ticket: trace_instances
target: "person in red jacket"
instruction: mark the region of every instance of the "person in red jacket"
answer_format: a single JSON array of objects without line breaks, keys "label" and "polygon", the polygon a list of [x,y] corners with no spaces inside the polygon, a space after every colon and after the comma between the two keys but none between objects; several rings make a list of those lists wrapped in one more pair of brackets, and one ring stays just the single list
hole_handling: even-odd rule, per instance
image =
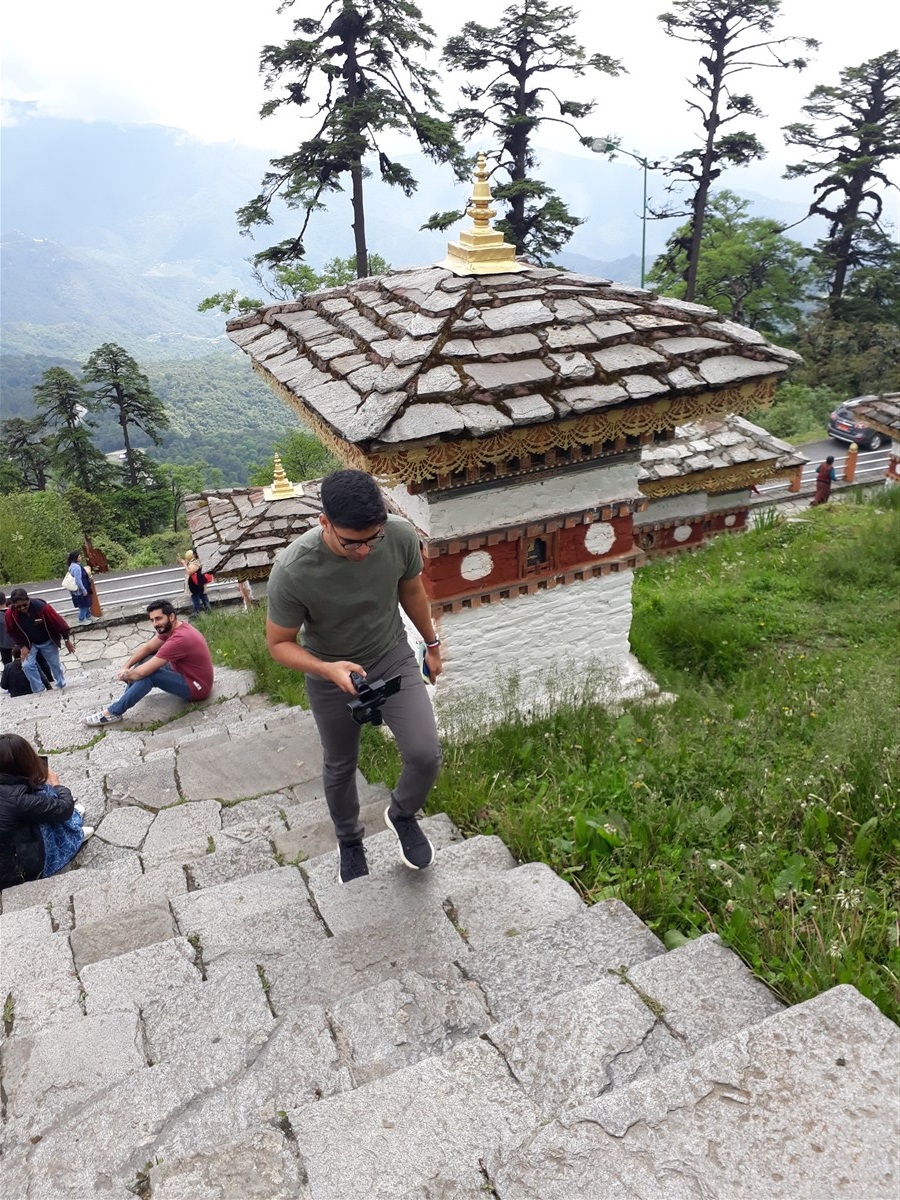
[{"label": "person in red jacket", "polygon": [[62,667],[59,648],[61,643],[65,644],[68,653],[74,653],[70,627],[49,603],[38,598],[30,599],[24,587],[14,587],[10,595],[10,606],[6,609],[5,622],[7,631],[14,643],[23,648],[22,665],[34,694],[45,690],[37,660],[37,653],[41,653],[52,671],[57,686],[61,691],[67,685]]},{"label": "person in red jacket", "polygon": [[836,472],[834,466],[834,456],[828,456],[825,461],[819,467],[816,474],[816,487],[815,494],[810,506],[817,506],[825,503],[829,500],[833,483],[836,479]]}]

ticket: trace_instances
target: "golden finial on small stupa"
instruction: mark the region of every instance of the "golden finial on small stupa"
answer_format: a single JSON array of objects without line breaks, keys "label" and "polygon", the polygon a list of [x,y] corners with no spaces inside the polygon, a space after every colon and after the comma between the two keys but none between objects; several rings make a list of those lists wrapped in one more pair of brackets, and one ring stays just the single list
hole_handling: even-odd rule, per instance
[{"label": "golden finial on small stupa", "polygon": [[437,265],[459,276],[515,273],[525,269],[525,265],[516,261],[514,246],[505,242],[502,233],[493,229],[490,222],[497,214],[493,208],[485,155],[478,152],[472,198],[465,213],[473,220],[473,227],[459,235],[459,241],[448,243],[448,257]]},{"label": "golden finial on small stupa", "polygon": [[273,484],[263,489],[264,498],[268,501],[286,498],[292,498],[297,495],[302,495],[302,484],[293,484],[286,476],[279,454],[275,453],[274,458],[274,465]]}]

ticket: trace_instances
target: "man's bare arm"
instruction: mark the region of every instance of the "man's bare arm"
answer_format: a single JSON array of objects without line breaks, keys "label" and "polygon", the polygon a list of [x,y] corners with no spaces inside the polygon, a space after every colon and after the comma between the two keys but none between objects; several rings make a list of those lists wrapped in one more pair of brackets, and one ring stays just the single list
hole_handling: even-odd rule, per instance
[{"label": "man's bare arm", "polygon": [[[431,607],[421,575],[408,580],[401,580],[398,586],[398,598],[401,606],[426,644],[437,641],[431,614]],[[426,649],[425,661],[432,681],[436,680],[443,670],[440,646],[436,645]]]}]

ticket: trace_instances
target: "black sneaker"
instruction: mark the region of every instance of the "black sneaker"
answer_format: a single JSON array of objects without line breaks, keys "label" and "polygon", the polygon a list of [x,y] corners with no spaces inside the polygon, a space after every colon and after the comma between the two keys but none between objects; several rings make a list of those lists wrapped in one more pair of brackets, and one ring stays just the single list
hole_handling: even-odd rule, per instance
[{"label": "black sneaker", "polygon": [[350,843],[339,843],[339,869],[338,880],[340,884],[346,884],[356,879],[367,876],[369,872],[365,851],[362,840]]},{"label": "black sneaker", "polygon": [[392,815],[389,806],[385,811],[385,823],[398,837],[401,860],[412,869],[421,870],[430,866],[434,858],[434,848],[424,833],[415,817],[398,814]]}]

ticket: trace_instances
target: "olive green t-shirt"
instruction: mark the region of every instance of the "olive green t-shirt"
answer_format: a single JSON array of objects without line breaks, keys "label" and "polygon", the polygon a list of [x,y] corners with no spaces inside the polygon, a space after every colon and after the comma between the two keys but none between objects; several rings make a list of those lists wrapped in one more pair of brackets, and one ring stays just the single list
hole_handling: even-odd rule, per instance
[{"label": "olive green t-shirt", "polygon": [[285,628],[301,627],[301,642],[305,649],[325,661],[351,660],[369,670],[405,636],[398,604],[398,582],[414,578],[422,572],[423,566],[416,530],[402,517],[388,516],[384,537],[375,543],[367,556],[360,560],[345,559],[331,551],[323,540],[321,527],[317,525],[278,553],[268,583],[268,617],[276,624]]}]

